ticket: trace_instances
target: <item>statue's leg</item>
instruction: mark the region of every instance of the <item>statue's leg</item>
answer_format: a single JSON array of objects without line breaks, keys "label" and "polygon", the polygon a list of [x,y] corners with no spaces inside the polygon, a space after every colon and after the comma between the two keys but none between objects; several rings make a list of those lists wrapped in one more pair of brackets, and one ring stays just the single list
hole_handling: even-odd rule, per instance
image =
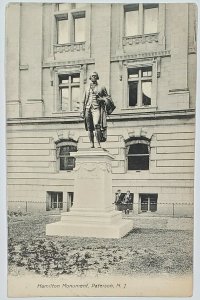
[{"label": "statue's leg", "polygon": [[101,132],[100,125],[98,124],[96,125],[95,126],[95,134],[98,146],[98,148],[101,148],[101,143],[100,145],[101,139]]},{"label": "statue's leg", "polygon": [[96,109],[92,111],[93,121],[94,126],[95,130],[95,134],[97,143],[98,144],[98,148],[101,148],[101,143],[100,145],[101,139],[101,133],[100,118],[100,108],[98,109]]},{"label": "statue's leg", "polygon": [[91,148],[94,148],[94,135],[93,131],[88,131],[88,135],[91,146]]},{"label": "statue's leg", "polygon": [[94,148],[94,138],[93,127],[93,123],[92,114],[90,109],[86,109],[85,117],[88,131],[88,135],[91,146],[91,148]]}]

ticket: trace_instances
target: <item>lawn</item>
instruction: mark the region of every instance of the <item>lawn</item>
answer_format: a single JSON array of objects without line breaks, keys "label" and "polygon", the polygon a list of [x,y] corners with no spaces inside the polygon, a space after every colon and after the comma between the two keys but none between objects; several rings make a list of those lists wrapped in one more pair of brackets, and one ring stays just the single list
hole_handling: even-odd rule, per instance
[{"label": "lawn", "polygon": [[89,238],[67,237],[53,237],[45,235],[45,230],[46,224],[60,220],[59,216],[28,214],[26,215],[8,216],[8,265],[10,274],[38,273],[47,276],[58,276],[61,274],[71,274],[75,275],[104,273],[125,275],[144,274],[156,274],[161,273],[178,274],[191,273],[192,269],[192,231],[178,231],[147,229],[143,229],[135,228],[126,236],[120,239],[105,239]]}]

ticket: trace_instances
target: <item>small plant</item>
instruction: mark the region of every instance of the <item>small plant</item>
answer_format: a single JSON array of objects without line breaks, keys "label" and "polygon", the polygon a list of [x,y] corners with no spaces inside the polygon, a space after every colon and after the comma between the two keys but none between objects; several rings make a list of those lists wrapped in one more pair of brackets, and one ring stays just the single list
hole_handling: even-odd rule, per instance
[{"label": "small plant", "polygon": [[19,210],[17,211],[8,211],[7,214],[8,218],[13,217],[19,217],[27,215],[28,214]]}]

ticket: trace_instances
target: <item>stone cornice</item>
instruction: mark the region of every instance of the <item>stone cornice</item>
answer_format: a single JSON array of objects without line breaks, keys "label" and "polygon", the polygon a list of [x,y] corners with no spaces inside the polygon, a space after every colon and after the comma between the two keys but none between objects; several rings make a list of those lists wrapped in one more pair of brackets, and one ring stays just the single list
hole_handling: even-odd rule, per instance
[{"label": "stone cornice", "polygon": [[111,57],[111,62],[118,61],[122,61],[132,59],[142,59],[146,58],[163,57],[169,56],[171,55],[171,51],[169,50],[165,50],[161,51],[146,52],[142,53],[132,54],[125,55],[127,54],[122,55],[114,56]]},{"label": "stone cornice", "polygon": [[[157,51],[141,53],[133,54],[124,54],[115,56],[111,56],[110,60],[111,62],[120,61],[130,60],[139,59],[151,58],[158,57],[166,57],[171,55],[171,54],[170,50],[165,50],[161,51]],[[88,58],[84,59],[85,58],[78,60],[60,61],[56,60],[43,61],[42,67],[45,68],[65,66],[81,65],[86,64],[94,64],[95,62],[96,61],[92,58]]]},{"label": "stone cornice", "polygon": [[185,110],[180,110],[166,111],[142,112],[142,111],[138,113],[122,113],[117,115],[113,114],[108,118],[112,121],[122,121],[137,120],[144,119],[142,120],[149,119],[153,120],[160,119],[179,119],[194,118],[195,116],[195,109],[189,109]]},{"label": "stone cornice", "polygon": [[[145,112],[133,113],[134,112],[126,113],[114,114],[110,115],[107,119],[108,123],[113,121],[120,122],[127,121],[151,119],[151,120],[162,119],[181,119],[194,118],[195,116],[195,109],[186,109],[188,110],[166,111]],[[7,125],[15,125],[42,124],[57,124],[55,123],[66,124],[82,123],[85,121],[78,116],[68,117],[67,115],[66,117],[62,116],[57,116],[55,117],[46,117],[24,118],[11,118],[7,120]]]},{"label": "stone cornice", "polygon": [[66,61],[68,60],[62,61],[58,61],[54,60],[50,61],[44,61],[42,67],[43,68],[49,68],[70,66],[79,65],[90,64],[94,64],[95,62],[95,60],[90,58],[88,59],[72,60]]}]

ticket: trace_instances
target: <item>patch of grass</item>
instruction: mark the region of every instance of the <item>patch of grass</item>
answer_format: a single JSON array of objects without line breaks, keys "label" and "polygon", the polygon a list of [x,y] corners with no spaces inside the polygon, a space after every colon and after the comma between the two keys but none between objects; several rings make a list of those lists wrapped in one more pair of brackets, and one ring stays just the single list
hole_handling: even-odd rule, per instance
[{"label": "patch of grass", "polygon": [[132,275],[139,273],[143,273],[147,274],[154,273],[182,273],[191,272],[192,268],[192,231],[177,231],[146,229],[134,229],[122,239],[105,239],[89,238],[67,237],[51,237],[45,235],[46,224],[58,221],[61,217],[46,215],[28,215],[10,216],[8,222],[9,226],[8,237],[8,263],[10,273],[14,274],[27,271],[37,273],[46,276],[58,276],[61,274],[75,274],[80,275],[88,272],[117,274]]}]

